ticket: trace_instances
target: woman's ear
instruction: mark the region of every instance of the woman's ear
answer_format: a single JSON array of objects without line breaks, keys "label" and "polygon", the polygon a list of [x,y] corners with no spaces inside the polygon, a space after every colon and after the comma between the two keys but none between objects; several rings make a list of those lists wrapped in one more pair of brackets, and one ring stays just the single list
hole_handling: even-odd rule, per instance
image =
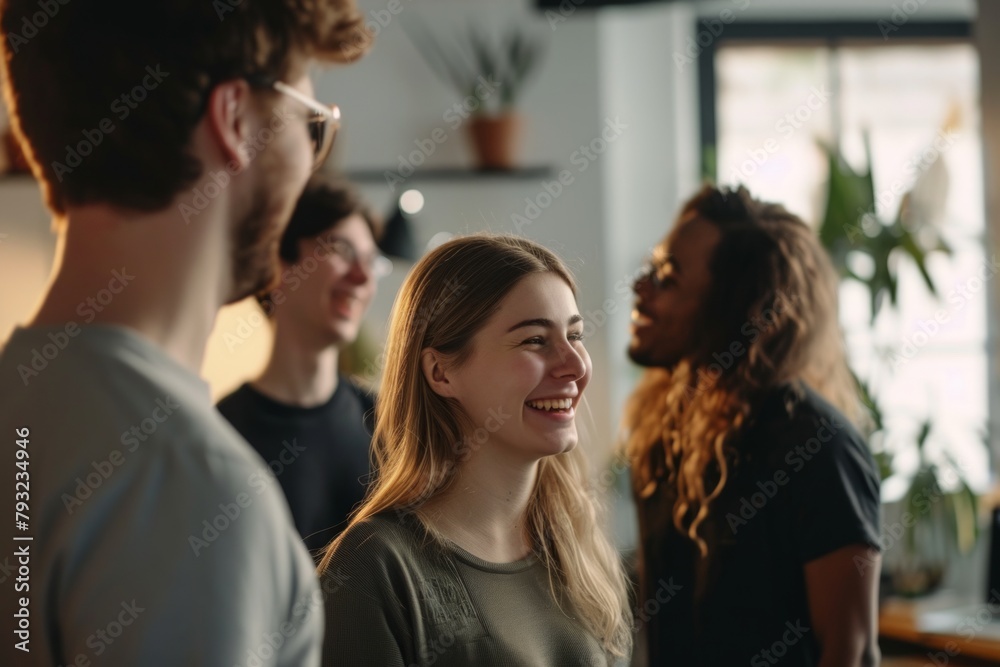
[{"label": "woman's ear", "polygon": [[437,394],[444,397],[455,397],[454,385],[450,382],[449,375],[445,366],[443,355],[432,348],[425,348],[421,353],[421,365],[424,376],[433,391]]}]

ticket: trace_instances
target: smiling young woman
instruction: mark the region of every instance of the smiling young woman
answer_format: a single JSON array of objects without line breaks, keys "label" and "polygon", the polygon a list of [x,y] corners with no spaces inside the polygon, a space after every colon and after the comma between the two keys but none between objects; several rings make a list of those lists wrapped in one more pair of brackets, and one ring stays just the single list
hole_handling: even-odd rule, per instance
[{"label": "smiling young woman", "polygon": [[583,343],[573,278],[558,257],[535,243],[515,237],[475,235],[446,242],[419,262],[403,285],[392,314],[374,438],[377,481],[344,534],[330,545],[320,566],[327,616],[324,665],[354,664],[405,665],[608,665],[628,657],[631,650],[631,621],[620,559],[597,525],[597,508],[588,491],[584,453],[579,449],[575,413],[591,375],[591,363]]}]

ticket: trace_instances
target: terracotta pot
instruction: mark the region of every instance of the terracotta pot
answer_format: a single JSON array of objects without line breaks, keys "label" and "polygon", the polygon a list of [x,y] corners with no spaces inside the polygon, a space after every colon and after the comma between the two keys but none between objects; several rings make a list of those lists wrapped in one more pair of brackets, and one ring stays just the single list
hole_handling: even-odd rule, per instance
[{"label": "terracotta pot", "polygon": [[481,169],[513,169],[516,165],[516,158],[522,125],[521,117],[511,113],[498,116],[475,116],[468,121],[468,131],[477,167]]}]

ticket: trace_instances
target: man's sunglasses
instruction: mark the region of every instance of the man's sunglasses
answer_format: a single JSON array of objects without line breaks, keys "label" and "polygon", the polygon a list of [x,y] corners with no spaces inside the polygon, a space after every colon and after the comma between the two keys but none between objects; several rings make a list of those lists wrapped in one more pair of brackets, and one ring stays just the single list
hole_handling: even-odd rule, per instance
[{"label": "man's sunglasses", "polygon": [[307,107],[311,113],[308,119],[308,127],[309,135],[313,145],[313,171],[320,168],[329,154],[336,134],[340,127],[341,112],[337,105],[325,105],[283,82],[273,82],[270,87],[298,101]]}]

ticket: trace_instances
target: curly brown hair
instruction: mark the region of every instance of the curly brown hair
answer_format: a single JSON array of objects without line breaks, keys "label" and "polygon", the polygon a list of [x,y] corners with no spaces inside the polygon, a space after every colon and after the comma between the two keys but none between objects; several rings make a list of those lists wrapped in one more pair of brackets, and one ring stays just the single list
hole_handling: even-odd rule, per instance
[{"label": "curly brown hair", "polygon": [[5,79],[4,91],[13,124],[50,209],[61,217],[69,205],[104,202],[132,210],[153,211],[167,207],[178,192],[191,186],[202,174],[202,164],[188,149],[193,131],[204,114],[210,92],[217,83],[233,79],[272,81],[303,75],[307,59],[347,63],[362,54],[371,40],[353,0],[284,0],[236,1],[177,0],[136,3],[120,0],[6,0],[0,3],[0,31]]},{"label": "curly brown hair", "polygon": [[[755,200],[745,188],[729,190],[706,185],[683,206],[677,221],[700,219],[714,224],[722,234],[709,263],[712,280],[698,327],[704,342],[699,351],[671,368],[648,368],[626,405],[623,423],[626,454],[632,466],[634,490],[641,499],[650,496],[664,482],[677,492],[672,516],[675,527],[697,543],[703,555],[708,550],[697,530],[708,516],[712,502],[723,491],[737,449],[739,436],[764,392],[789,382],[804,381],[855,422],[862,418],[855,380],[849,371],[837,316],[837,275],[817,236],[802,220],[780,205]],[[746,351],[724,366],[714,361],[736,341],[745,344]]]}]

